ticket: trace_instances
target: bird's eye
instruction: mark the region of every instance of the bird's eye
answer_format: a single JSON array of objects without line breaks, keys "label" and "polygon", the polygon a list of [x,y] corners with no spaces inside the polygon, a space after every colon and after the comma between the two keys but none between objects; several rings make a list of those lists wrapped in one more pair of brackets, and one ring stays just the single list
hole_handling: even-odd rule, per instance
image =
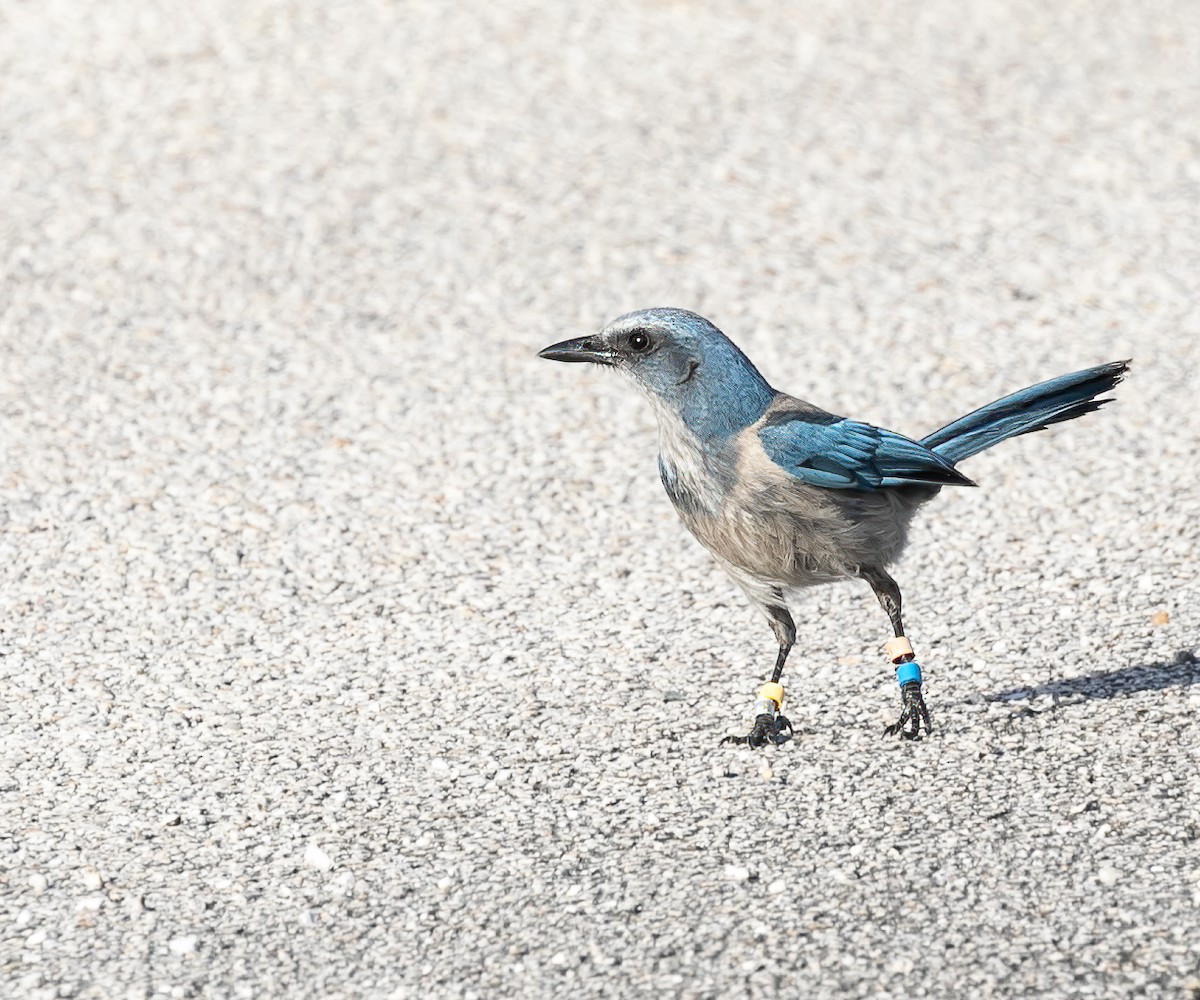
[{"label": "bird's eye", "polygon": [[642,352],[648,349],[651,343],[649,336],[645,333],[639,330],[634,332],[630,335],[628,340],[630,348],[636,352]]}]

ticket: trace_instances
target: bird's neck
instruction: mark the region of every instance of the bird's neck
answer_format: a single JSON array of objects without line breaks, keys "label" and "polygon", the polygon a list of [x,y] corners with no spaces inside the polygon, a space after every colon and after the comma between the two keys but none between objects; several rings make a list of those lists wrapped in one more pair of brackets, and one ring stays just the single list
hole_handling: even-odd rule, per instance
[{"label": "bird's neck", "polygon": [[730,438],[759,419],[765,413],[773,394],[767,388],[765,393],[752,392],[731,394],[724,394],[719,397],[707,396],[697,393],[694,397],[684,400],[679,408],[679,416],[683,424],[701,441],[715,445]]},{"label": "bird's neck", "polygon": [[665,489],[678,510],[684,516],[715,513],[732,487],[736,465],[732,436],[718,436],[702,439],[677,409],[656,401],[655,409],[659,428],[659,471]]},{"label": "bird's neck", "polygon": [[689,381],[674,388],[673,398],[669,400],[683,422],[699,440],[715,444],[733,436],[759,419],[767,410],[776,394],[754,366],[738,352],[735,356],[709,355],[697,369]]},{"label": "bird's neck", "polygon": [[660,472],[665,488],[681,514],[714,513],[733,486],[736,467],[735,437],[762,417],[776,394],[749,361],[739,353],[734,357],[709,357],[694,371],[694,377],[674,388],[668,397],[651,393],[659,427]]}]

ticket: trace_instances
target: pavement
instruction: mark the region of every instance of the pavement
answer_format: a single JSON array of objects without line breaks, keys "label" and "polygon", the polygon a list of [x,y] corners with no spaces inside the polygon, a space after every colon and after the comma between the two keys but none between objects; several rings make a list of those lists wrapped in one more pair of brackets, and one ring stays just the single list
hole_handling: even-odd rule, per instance
[{"label": "pavement", "polygon": [[[795,997],[1194,997],[1200,994],[1200,475],[1200,312],[1200,7],[1191,2],[917,2],[497,4],[45,1],[0,10],[0,995],[16,998]],[[801,636],[786,677],[796,740],[762,753],[717,743],[749,725],[753,694],[775,656],[771,632],[676,519],[657,481],[650,408],[611,373],[538,361],[537,349],[654,304],[688,307],[713,318],[780,388],[834,410],[916,435],[1038,379],[1121,357],[1134,360],[1116,403],[1078,422],[1006,443],[963,467],[982,489],[947,491],[923,511],[897,575],[938,732],[915,746],[881,737],[899,704],[881,648],[888,624],[864,585],[817,588],[795,609]]]}]

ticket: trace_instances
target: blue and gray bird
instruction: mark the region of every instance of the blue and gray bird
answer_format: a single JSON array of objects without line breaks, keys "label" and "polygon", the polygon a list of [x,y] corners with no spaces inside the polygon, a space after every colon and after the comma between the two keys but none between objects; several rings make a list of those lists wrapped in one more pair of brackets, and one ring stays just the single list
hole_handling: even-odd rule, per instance
[{"label": "blue and gray bird", "polygon": [[788,603],[794,590],[853,577],[868,582],[890,619],[894,635],[885,645],[900,687],[901,715],[884,733],[911,740],[933,730],[921,687],[921,672],[903,628],[900,589],[886,569],[901,555],[913,513],[946,486],[975,486],[957,467],[958,463],[1006,439],[1089,413],[1110,400],[1096,398],[1120,383],[1128,363],[1114,362],[1049,380],[1004,397],[950,423],[919,440],[835,414],[773,389],[739,348],[705,318],[680,308],[653,308],[620,316],[597,334],[552,345],[539,353],[545,359],[613,366],[628,375],[649,400],[658,419],[660,478],[681,519],[767,618],[779,643],[772,678],[757,693],[754,724],[747,736],[728,739],[754,747],[786,741],[793,730],[783,711],[782,671],[797,634]]}]

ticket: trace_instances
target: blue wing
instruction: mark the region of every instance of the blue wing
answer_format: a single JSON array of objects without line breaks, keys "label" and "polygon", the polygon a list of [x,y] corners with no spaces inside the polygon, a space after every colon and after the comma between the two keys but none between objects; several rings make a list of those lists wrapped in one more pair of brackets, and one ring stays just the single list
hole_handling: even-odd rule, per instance
[{"label": "blue wing", "polygon": [[766,454],[790,475],[810,485],[833,489],[868,490],[907,485],[975,485],[956,470],[951,462],[915,441],[890,431],[815,410],[778,412],[769,416],[759,432],[759,439]]}]

